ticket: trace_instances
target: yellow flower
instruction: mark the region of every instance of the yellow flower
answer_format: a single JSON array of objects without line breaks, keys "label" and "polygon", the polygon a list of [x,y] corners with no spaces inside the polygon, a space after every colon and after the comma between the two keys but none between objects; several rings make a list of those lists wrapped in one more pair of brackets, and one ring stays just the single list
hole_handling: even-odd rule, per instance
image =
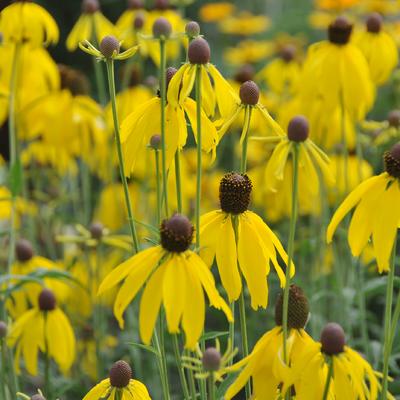
[{"label": "yellow flower", "polygon": [[254,15],[247,11],[243,11],[235,15],[230,16],[219,21],[218,27],[222,33],[229,34],[246,35],[248,36],[264,32],[270,27],[271,23],[270,19],[264,15]]},{"label": "yellow flower", "polygon": [[205,4],[201,6],[199,13],[200,19],[205,22],[217,22],[233,14],[234,13],[236,6],[229,2],[212,2],[214,3]]},{"label": "yellow flower", "polygon": [[125,32],[131,31],[134,26],[136,17],[140,17],[141,18],[146,19],[147,13],[141,0],[132,0],[128,2],[128,7],[121,15],[118,19],[115,25],[117,29],[123,36]]},{"label": "yellow flower", "polygon": [[316,3],[317,7],[324,9],[341,11],[345,9],[353,7],[353,6],[358,4],[362,0],[316,0]]},{"label": "yellow flower", "polygon": [[217,122],[219,140],[223,136],[230,127],[243,113],[245,115],[242,135],[240,141],[242,143],[249,129],[248,130],[249,125],[253,119],[258,122],[259,126],[263,125],[268,135],[277,136],[283,136],[284,134],[281,128],[273,119],[263,105],[259,102],[260,94],[259,88],[255,82],[250,80],[243,83],[240,87],[239,96],[235,95],[235,105],[230,114],[223,117],[225,118]]},{"label": "yellow flower", "polygon": [[227,47],[224,51],[223,55],[226,62],[233,65],[251,64],[256,63],[270,56],[274,53],[274,46],[273,42],[265,40],[255,40],[247,39],[241,41],[234,47]]},{"label": "yellow flower", "polygon": [[[161,103],[161,99],[157,96],[142,104],[124,120],[121,126],[121,141],[124,154],[125,164],[125,172],[128,177],[135,169],[135,165],[146,156],[146,148],[150,142],[150,139],[161,132],[161,117],[160,113]],[[186,144],[188,134],[185,114],[190,122],[195,139],[197,138],[196,106],[196,102],[189,97],[183,98],[181,102],[174,101],[170,101],[170,94],[173,82],[175,76],[179,74],[174,68],[169,68],[167,72],[167,81],[173,73],[174,75],[168,85],[168,102],[165,109],[166,123],[166,163],[168,168],[177,150],[183,148]],[[202,142],[202,148],[205,152],[214,154],[218,140],[216,130],[213,124],[207,117],[206,113],[202,110],[201,119],[203,129]]]},{"label": "yellow flower", "polygon": [[[190,43],[188,51],[188,57],[189,61],[179,68],[179,69],[172,78],[169,87],[167,95],[168,102],[175,107],[179,104],[181,104],[188,98],[192,91],[195,83],[197,71],[201,78],[202,106],[206,114],[211,117],[215,115],[217,108],[222,117],[228,115],[235,106],[237,96],[229,84],[223,77],[213,64],[210,63],[210,49],[207,41],[199,36]],[[208,130],[204,128],[204,133]],[[196,124],[191,125],[196,127]]]},{"label": "yellow flower", "polygon": [[307,193],[313,199],[319,192],[320,184],[318,170],[319,169],[327,182],[333,183],[334,179],[331,171],[329,167],[329,159],[326,154],[315,145],[308,137],[308,122],[303,116],[297,116],[292,119],[288,126],[288,136],[281,136],[276,139],[277,144],[267,164],[265,179],[267,189],[273,192],[277,192],[282,185],[285,175],[285,167],[287,163],[293,164],[293,160],[289,157],[295,151],[294,147],[297,146],[298,152],[299,166],[298,171],[301,190]]},{"label": "yellow flower", "polygon": [[393,38],[383,30],[383,24],[382,17],[378,14],[371,14],[367,20],[366,25],[366,30],[355,33],[354,43],[360,48],[368,63],[372,79],[375,84],[380,85],[384,84],[389,79],[390,75],[398,63],[398,50],[395,42]]},{"label": "yellow flower", "polygon": [[[255,310],[259,307],[266,308],[268,301],[268,288],[267,277],[272,263],[279,277],[282,286],[285,286],[285,275],[278,262],[276,251],[287,264],[287,255],[277,236],[273,232],[258,215],[248,210],[252,185],[248,176],[235,173],[231,173],[224,176],[220,184],[220,203],[221,209],[207,213],[201,217],[200,226],[201,245],[200,254],[207,264],[211,266],[215,256],[222,284],[228,295],[229,301],[234,301],[238,299],[242,291],[242,274],[247,284],[251,298],[251,305]],[[294,275],[294,267],[290,274]]]},{"label": "yellow flower", "polygon": [[11,347],[16,347],[15,360],[15,366],[17,373],[20,373],[19,362],[22,353],[27,371],[32,375],[36,376],[38,369],[38,354],[39,350],[43,353],[47,352],[48,356],[54,360],[64,374],[71,368],[75,358],[75,339],[73,330],[68,319],[61,309],[56,306],[56,299],[52,291],[48,289],[43,289],[40,294],[38,300],[38,306],[24,313],[12,326],[7,342]]},{"label": "yellow flower", "polygon": [[101,13],[98,0],[82,0],[82,13],[69,34],[67,38],[66,45],[68,50],[72,51],[76,50],[80,42],[87,40],[90,41],[97,41],[98,44],[107,35],[111,35],[116,33],[116,29],[112,23]]},{"label": "yellow flower", "polygon": [[317,99],[321,99],[324,105],[324,115],[334,111],[341,103],[353,121],[363,119],[373,103],[375,93],[370,74],[368,64],[360,50],[353,44],[349,42],[352,27],[344,17],[338,17],[329,27],[329,41],[324,41],[314,44],[309,48],[301,79],[302,84],[301,99],[302,104],[311,104]]},{"label": "yellow flower", "polygon": [[32,2],[24,1],[18,1],[2,9],[0,13],[0,31],[2,35],[4,43],[14,43],[18,44],[27,43],[33,46],[46,46],[50,44],[57,44],[59,37],[59,31],[56,23],[52,16],[41,6]]},{"label": "yellow flower", "polygon": [[386,172],[365,180],[350,193],[336,211],[328,227],[327,234],[327,239],[330,243],[338,225],[344,217],[351,209],[356,208],[351,220],[348,232],[348,240],[352,253],[355,257],[359,256],[372,236],[373,250],[377,261],[379,273],[389,270],[389,261],[400,220],[400,209],[397,205],[400,200],[400,188],[399,184],[400,170],[400,144],[395,144],[390,151],[385,153],[385,164]]},{"label": "yellow flower", "polygon": [[[296,392],[296,397],[311,400],[320,400],[323,396],[328,375],[329,366],[328,362],[333,363],[333,374],[330,381],[328,399],[358,399],[365,398],[373,400],[377,400],[380,387],[377,377],[378,373],[374,371],[370,364],[357,352],[345,345],[345,336],[342,328],[337,323],[328,323],[321,333],[321,343],[310,343],[300,354],[296,363],[291,370],[290,377],[284,384],[283,393],[293,384]],[[388,399],[395,399],[388,393]]]},{"label": "yellow flower", "polygon": [[212,274],[198,255],[189,249],[193,234],[193,227],[186,217],[180,214],[176,214],[168,220],[164,220],[160,229],[161,245],[144,250],[130,258],[116,268],[104,279],[99,289],[99,295],[123,281],[114,304],[114,314],[122,329],[124,325],[123,312],[148,279],[141,298],[139,313],[139,329],[142,340],[146,345],[150,342],[161,304],[164,304],[168,330],[172,334],[178,333],[180,324],[186,336],[185,348],[194,349],[199,338],[204,328],[205,310],[204,291],[206,292],[211,305],[218,309],[222,309],[230,322],[233,318],[229,308],[217,291]]},{"label": "yellow flower", "polygon": [[[260,338],[254,347],[253,351],[245,358],[230,367],[226,368],[226,372],[234,372],[242,369],[240,373],[234,382],[228,389],[225,395],[224,399],[229,400],[233,398],[245,385],[248,380],[252,378],[253,386],[253,392],[254,398],[277,400],[283,397],[279,395],[282,384],[290,378],[290,369],[284,363],[282,358],[283,344],[282,315],[282,309],[283,299],[281,294],[276,305],[275,319],[278,326],[267,332]],[[308,335],[304,329],[309,313],[308,302],[301,288],[291,285],[289,293],[289,308],[288,323],[289,328],[287,344],[288,352],[288,362],[291,368],[295,368],[299,360],[300,355],[308,348],[314,344],[313,339]]]}]

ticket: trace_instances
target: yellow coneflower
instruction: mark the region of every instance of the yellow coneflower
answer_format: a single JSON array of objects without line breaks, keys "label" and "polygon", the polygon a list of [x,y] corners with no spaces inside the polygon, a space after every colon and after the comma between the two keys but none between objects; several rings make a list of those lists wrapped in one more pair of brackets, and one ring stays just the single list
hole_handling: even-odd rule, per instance
[{"label": "yellow coneflower", "polygon": [[316,3],[317,7],[324,9],[331,10],[343,11],[345,9],[350,8],[358,4],[362,0],[316,0]]},{"label": "yellow coneflower", "polygon": [[205,22],[217,22],[224,18],[228,17],[228,16],[232,15],[235,10],[235,6],[230,2],[212,2],[214,3],[205,4],[201,6],[199,13],[200,19]]},{"label": "yellow coneflower", "polygon": [[352,27],[345,17],[338,17],[334,22],[330,24],[328,32],[329,40],[316,43],[309,48],[301,77],[302,85],[302,104],[312,104],[315,99],[321,99],[324,103],[326,113],[332,112],[339,103],[349,113],[352,120],[361,120],[372,106],[375,95],[367,61],[359,48],[350,42]]},{"label": "yellow coneflower", "polygon": [[257,63],[272,55],[274,52],[275,47],[273,42],[269,40],[265,40],[245,39],[237,43],[235,47],[225,47],[223,54],[224,60],[228,63],[232,65],[236,65],[249,64]]},{"label": "yellow coneflower", "polygon": [[378,85],[382,85],[389,79],[390,75],[398,63],[398,50],[394,39],[387,33],[383,29],[383,21],[381,15],[376,13],[369,16],[366,22],[366,30],[356,33],[354,42],[360,49],[364,55],[368,63],[370,69],[371,77],[374,83]]},{"label": "yellow coneflower", "polygon": [[251,305],[255,310],[259,307],[266,307],[268,302],[268,286],[267,279],[271,261],[278,275],[282,286],[285,286],[285,275],[277,260],[277,252],[287,263],[287,255],[278,238],[259,216],[248,209],[252,187],[252,183],[246,174],[231,173],[224,176],[220,183],[220,210],[212,211],[202,216],[200,223],[201,228],[200,233],[202,247],[199,253],[208,265],[212,265],[215,256],[223,287],[227,292],[229,301],[237,300],[242,292],[242,273],[247,284],[251,298]]},{"label": "yellow coneflower", "polygon": [[[125,162],[125,172],[128,177],[135,170],[135,166],[139,159],[143,159],[144,155],[146,154],[145,150],[149,143],[152,136],[160,133],[161,129],[161,117],[159,112],[161,105],[161,98],[156,96],[140,106],[124,120],[121,126],[121,139]],[[196,111],[196,102],[188,97],[179,102],[174,102],[168,101],[165,111],[166,119],[166,165],[169,167],[177,150],[182,148],[186,143],[188,135],[187,126],[185,115],[187,116],[191,124],[195,139],[197,136]],[[218,140],[216,129],[203,110],[201,116],[202,127],[204,127],[202,141],[202,148],[205,152],[214,154]],[[173,79],[178,73],[175,68],[171,67],[167,69],[167,95],[169,96],[172,86]]]},{"label": "yellow coneflower", "polygon": [[242,11],[237,14],[230,16],[219,21],[218,26],[221,32],[228,34],[244,35],[248,35],[248,36],[264,32],[271,26],[271,22],[268,16],[262,15],[254,15],[246,11]]},{"label": "yellow coneflower", "polygon": [[[279,395],[282,384],[287,382],[290,376],[290,370],[288,366],[283,363],[282,356],[283,335],[282,322],[283,295],[279,296],[275,310],[275,320],[277,326],[263,335],[257,342],[249,356],[229,367],[224,371],[229,373],[241,370],[240,374],[226,392],[224,399],[230,400],[245,386],[246,382],[252,379],[253,385],[253,396],[258,399],[277,399],[281,398]],[[292,369],[297,365],[299,358],[303,351],[314,344],[313,339],[308,335],[304,329],[309,315],[309,308],[308,301],[301,288],[291,284],[289,295],[289,305],[288,326],[290,330],[288,337],[289,348],[288,363]]]},{"label": "yellow coneflower", "polygon": [[212,274],[199,256],[189,249],[193,235],[193,227],[188,219],[184,215],[176,214],[169,219],[162,222],[160,230],[161,245],[144,250],[121,264],[106,277],[99,288],[99,295],[125,280],[119,291],[114,304],[114,314],[123,329],[124,325],[123,312],[148,279],[141,298],[139,316],[140,335],[144,343],[148,344],[151,339],[161,304],[164,304],[169,333],[178,333],[180,324],[186,336],[185,348],[194,349],[204,327],[205,311],[204,290],[207,294],[212,307],[223,310],[229,321],[232,321],[232,315],[229,308],[217,291]]},{"label": "yellow coneflower", "polygon": [[35,3],[27,1],[17,1],[12,4],[4,8],[0,13],[0,30],[4,43],[14,43],[19,44],[28,43],[33,46],[46,46],[50,44],[57,44],[59,37],[59,31],[56,23],[52,16],[42,7]]},{"label": "yellow coneflower", "polygon": [[379,272],[388,271],[390,258],[400,220],[400,209],[397,205],[400,200],[400,189],[399,185],[400,171],[400,142],[389,151],[385,153],[385,172],[365,180],[350,193],[336,211],[328,227],[327,234],[327,240],[331,243],[334,232],[341,221],[350,210],[355,208],[348,231],[348,242],[354,256],[359,256],[371,237],[375,256],[377,261]]},{"label": "yellow coneflower", "polygon": [[[4,186],[0,186],[0,218],[1,224],[8,224],[11,216],[12,210],[12,201],[11,203],[12,196],[11,192],[8,188]],[[20,224],[21,218],[25,215],[35,216],[37,212],[37,208],[35,204],[20,197],[16,197],[16,203],[17,219],[16,224],[17,228]]]},{"label": "yellow coneflower", "polygon": [[108,399],[112,400],[116,399],[121,400],[129,400],[133,399],[138,400],[152,400],[145,385],[139,381],[132,378],[132,370],[128,363],[122,360],[115,362],[110,370],[109,377],[101,382],[89,391],[83,399],[84,400],[97,400]]},{"label": "yellow coneflower", "polygon": [[67,38],[66,45],[68,50],[72,51],[76,50],[80,42],[87,40],[92,41],[96,39],[99,44],[106,35],[114,34],[116,29],[112,23],[101,13],[100,8],[99,0],[82,0],[82,13],[69,34]]},{"label": "yellow coneflower", "polygon": [[10,346],[16,347],[15,362],[16,373],[20,373],[20,369],[19,365],[21,354],[24,357],[26,369],[31,375],[36,376],[38,369],[38,351],[45,352],[50,359],[52,357],[63,373],[67,373],[72,365],[75,358],[75,339],[73,330],[68,319],[61,309],[57,307],[55,295],[48,289],[43,289],[40,293],[38,299],[38,306],[26,312],[12,325],[7,341]]},{"label": "yellow coneflower", "polygon": [[[289,389],[290,385],[295,385],[296,397],[310,400],[319,400],[323,398],[350,399],[366,398],[372,400],[377,400],[380,386],[377,376],[380,376],[361,355],[346,345],[344,332],[341,326],[335,323],[328,323],[321,332],[321,343],[310,343],[300,354],[295,365],[293,365],[290,377],[284,384],[283,392]],[[388,393],[388,399],[395,399]]]},{"label": "yellow coneflower", "polygon": [[[210,47],[205,39],[198,37],[191,42],[188,49],[188,62],[181,66],[171,80],[167,96],[168,103],[176,107],[178,104],[182,104],[190,95],[194,87],[197,69],[201,75],[202,106],[208,117],[214,116],[218,107],[221,116],[227,116],[235,106],[237,96],[227,81],[222,76],[215,66],[210,63]],[[204,133],[208,130],[205,128]]]},{"label": "yellow coneflower", "polygon": [[131,30],[134,25],[136,16],[143,16],[145,19],[146,12],[144,8],[144,4],[142,0],[127,0],[127,9],[123,12],[119,18],[116,23],[116,27],[118,31],[122,33]]}]

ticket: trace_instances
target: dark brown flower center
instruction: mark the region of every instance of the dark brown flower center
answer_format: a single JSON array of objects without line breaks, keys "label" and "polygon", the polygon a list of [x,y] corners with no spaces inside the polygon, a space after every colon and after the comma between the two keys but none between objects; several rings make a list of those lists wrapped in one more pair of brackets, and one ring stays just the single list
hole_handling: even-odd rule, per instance
[{"label": "dark brown flower center", "polygon": [[38,302],[39,306],[40,311],[51,311],[55,309],[56,307],[56,299],[54,294],[51,290],[44,288],[46,289],[43,289],[39,296]]},{"label": "dark brown flower center", "polygon": [[123,388],[127,386],[132,378],[132,370],[128,363],[122,360],[115,362],[110,370],[109,376],[110,380],[111,386],[117,388]]},{"label": "dark brown flower center", "polygon": [[255,106],[258,103],[260,95],[260,91],[258,86],[254,81],[250,80],[243,83],[240,88],[239,94],[242,104]]},{"label": "dark brown flower center", "polygon": [[298,143],[303,142],[308,139],[309,133],[309,124],[307,119],[303,116],[299,115],[300,116],[296,116],[291,119],[288,125],[287,133],[289,140],[293,141]]},{"label": "dark brown flower center", "polygon": [[328,323],[323,329],[321,333],[321,337],[320,339],[322,347],[322,352],[329,355],[335,355],[343,352],[346,342],[345,338],[345,334],[342,328],[339,324],[335,323]]},{"label": "dark brown flower center", "polygon": [[221,354],[217,349],[213,347],[210,347],[205,350],[203,354],[202,361],[203,366],[206,371],[218,371],[220,367],[221,363]]},{"label": "dark brown flower center", "polygon": [[100,44],[100,50],[103,55],[107,58],[111,58],[114,54],[114,52],[119,53],[120,48],[120,44],[117,38],[111,35],[108,35],[103,38]]},{"label": "dark brown flower center", "polygon": [[367,19],[366,23],[367,31],[371,33],[375,33],[376,34],[380,32],[382,27],[383,20],[381,15],[377,13],[372,13]]},{"label": "dark brown flower center", "polygon": [[395,178],[400,178],[400,143],[396,143],[390,150],[390,151],[385,152],[384,157],[384,159],[385,169],[388,174]]},{"label": "dark brown flower center", "polygon": [[249,205],[252,188],[252,182],[246,174],[240,174],[232,172],[225,175],[220,182],[219,193],[220,205],[222,210],[227,213],[236,214],[240,214],[246,211]]},{"label": "dark brown flower center", "polygon": [[328,37],[330,42],[339,45],[344,45],[349,42],[353,26],[349,22],[346,17],[337,17],[333,23],[329,25],[328,30]]},{"label": "dark brown flower center", "polygon": [[30,260],[31,260],[34,255],[34,251],[32,245],[28,240],[24,239],[19,239],[16,244],[15,248],[17,260],[21,262],[26,262]]},{"label": "dark brown flower center", "polygon": [[211,54],[209,45],[207,41],[201,37],[197,37],[189,43],[188,54],[188,59],[191,64],[207,64],[210,60],[210,56]]},{"label": "dark brown flower center", "polygon": [[160,228],[160,234],[161,244],[164,249],[170,252],[175,252],[179,253],[187,250],[192,242],[194,229],[193,226],[187,217],[181,214],[175,214],[169,219],[163,221]]},{"label": "dark brown flower center", "polygon": [[[305,326],[308,318],[309,312],[309,304],[307,299],[302,289],[296,285],[292,284],[289,290],[288,315],[288,328],[295,329],[303,329]],[[280,293],[277,300],[275,308],[275,321],[277,326],[282,326],[283,322],[283,293]]]}]

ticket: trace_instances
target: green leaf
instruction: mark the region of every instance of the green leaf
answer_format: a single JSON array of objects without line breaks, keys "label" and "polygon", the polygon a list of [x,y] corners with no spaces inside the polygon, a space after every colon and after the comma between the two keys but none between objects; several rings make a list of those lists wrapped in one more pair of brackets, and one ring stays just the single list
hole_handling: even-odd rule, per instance
[{"label": "green leaf", "polygon": [[14,197],[19,195],[22,189],[22,176],[23,172],[22,169],[22,165],[19,159],[18,159],[11,165],[10,172],[10,186],[11,192],[13,196]]},{"label": "green leaf", "polygon": [[131,345],[152,353],[156,355],[157,356],[159,356],[159,354],[157,350],[153,347],[149,345],[145,345],[140,343],[132,342],[127,342],[127,344]]},{"label": "green leaf", "polygon": [[227,336],[229,333],[229,331],[212,331],[206,333],[201,336],[200,341],[205,341],[215,339],[222,336]]},{"label": "green leaf", "polygon": [[222,400],[229,386],[233,383],[236,378],[238,374],[239,373],[232,373],[231,375],[230,373],[218,387],[216,392],[216,396],[217,400]]}]

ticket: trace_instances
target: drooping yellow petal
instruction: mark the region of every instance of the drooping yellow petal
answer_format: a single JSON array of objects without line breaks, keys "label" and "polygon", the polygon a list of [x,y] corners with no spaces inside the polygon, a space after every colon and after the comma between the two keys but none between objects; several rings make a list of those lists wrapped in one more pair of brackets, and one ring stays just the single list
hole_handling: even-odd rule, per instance
[{"label": "drooping yellow petal", "polygon": [[88,392],[83,399],[84,400],[98,400],[101,398],[105,397],[106,395],[109,391],[111,387],[109,378],[107,378],[99,383]]},{"label": "drooping yellow petal", "polygon": [[199,253],[201,257],[208,266],[211,266],[215,256],[216,250],[216,245],[218,240],[219,234],[220,226],[223,221],[225,214],[220,210],[215,211],[202,215],[200,221],[200,238],[201,248]]}]

